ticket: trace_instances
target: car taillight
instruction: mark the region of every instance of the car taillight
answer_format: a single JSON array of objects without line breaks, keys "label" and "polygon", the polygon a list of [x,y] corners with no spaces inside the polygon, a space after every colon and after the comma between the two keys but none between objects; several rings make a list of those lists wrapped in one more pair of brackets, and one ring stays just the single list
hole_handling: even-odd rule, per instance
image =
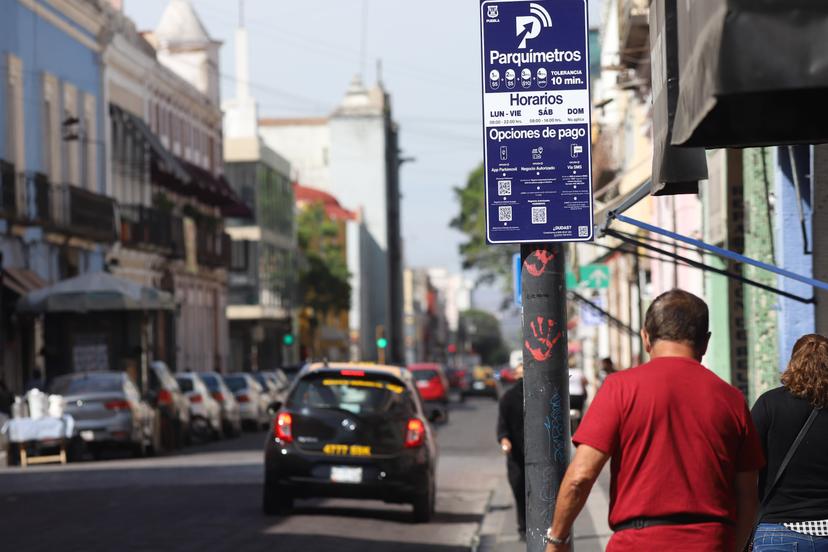
[{"label": "car taillight", "polygon": [[341,370],[340,373],[342,376],[351,377],[361,377],[365,376],[365,371],[363,370]]},{"label": "car taillight", "polygon": [[408,420],[405,439],[405,448],[413,448],[421,446],[424,442],[425,436],[425,424],[419,419],[413,418]]},{"label": "car taillight", "polygon": [[249,396],[245,395],[240,395],[237,397],[237,401],[241,403],[246,403],[250,402],[250,400]]},{"label": "car taillight", "polygon": [[157,401],[158,405],[169,405],[173,403],[173,399],[172,394],[167,390],[163,389],[158,392]]},{"label": "car taillight", "polygon": [[213,392],[212,395],[214,399],[220,402],[222,402],[224,401],[224,397],[222,393],[220,392]]},{"label": "car taillight", "polygon": [[283,412],[279,413],[274,423],[274,436],[282,441],[286,443],[290,443],[293,441],[292,428],[292,416],[288,413]]},{"label": "car taillight", "polygon": [[105,408],[109,410],[121,411],[130,409],[130,405],[128,401],[124,400],[113,400],[105,403]]},{"label": "car taillight", "polygon": [[190,402],[193,403],[200,403],[203,401],[203,397],[199,394],[195,394],[190,397]]}]

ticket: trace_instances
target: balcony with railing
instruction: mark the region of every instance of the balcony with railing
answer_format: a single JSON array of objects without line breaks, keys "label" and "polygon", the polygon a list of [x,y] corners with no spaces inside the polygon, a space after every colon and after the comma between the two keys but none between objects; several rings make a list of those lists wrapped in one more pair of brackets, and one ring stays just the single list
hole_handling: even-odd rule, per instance
[{"label": "balcony with railing", "polygon": [[14,219],[17,215],[17,180],[14,165],[0,159],[0,217],[8,219]]},{"label": "balcony with railing", "polygon": [[649,59],[649,0],[618,0],[619,37],[620,41],[619,47],[621,64],[630,68],[636,68],[643,62]]},{"label": "balcony with railing", "polygon": [[68,184],[64,184],[53,187],[55,212],[51,222],[58,231],[71,235],[95,241],[110,243],[116,241],[117,237],[115,222],[115,215],[116,203],[112,198]]},{"label": "balcony with railing", "polygon": [[121,224],[121,241],[125,246],[144,250],[160,252],[170,257],[179,259],[185,256],[185,248],[183,222],[182,218],[160,209],[138,205],[120,206]]},{"label": "balcony with railing", "polygon": [[32,172],[28,172],[19,175],[19,181],[24,190],[25,196],[25,208],[24,217],[27,222],[42,225],[48,225],[52,223],[52,191],[48,178],[45,174]]},{"label": "balcony with railing", "polygon": [[231,264],[231,256],[232,242],[230,236],[223,231],[223,227],[214,220],[212,224],[203,221],[197,225],[197,260],[199,264],[210,267],[219,268],[229,268]]}]

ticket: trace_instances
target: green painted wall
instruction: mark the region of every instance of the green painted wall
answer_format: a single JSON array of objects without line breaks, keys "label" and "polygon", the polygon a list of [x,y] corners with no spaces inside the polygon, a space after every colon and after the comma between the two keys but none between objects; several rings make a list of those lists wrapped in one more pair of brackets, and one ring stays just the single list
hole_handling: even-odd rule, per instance
[{"label": "green painted wall", "polygon": [[[729,294],[728,278],[708,271],[705,275],[705,298],[710,310],[710,324],[711,338],[707,353],[704,359],[704,365],[727,382],[731,382],[731,348],[730,331]],[[718,257],[710,255],[704,257],[704,263],[714,268],[726,270],[728,265]]]},{"label": "green painted wall", "polygon": [[[775,265],[775,245],[773,241],[773,214],[770,200],[774,185],[774,165],[773,150],[769,148],[755,148],[743,150],[745,218],[745,256]],[[774,294],[749,286],[744,287],[746,332],[748,345],[749,401],[751,405],[762,392],[778,385],[778,363],[777,298]],[[772,273],[744,264],[743,276],[776,288],[777,278]]]}]

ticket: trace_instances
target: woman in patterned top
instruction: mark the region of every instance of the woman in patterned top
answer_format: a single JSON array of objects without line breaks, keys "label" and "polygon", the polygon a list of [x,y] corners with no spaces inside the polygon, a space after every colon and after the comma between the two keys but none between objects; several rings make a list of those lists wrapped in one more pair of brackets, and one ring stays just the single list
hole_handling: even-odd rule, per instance
[{"label": "woman in patterned top", "polygon": [[828,338],[814,334],[801,337],[795,345],[787,370],[782,375],[782,387],[767,392],[760,397],[752,409],[752,413],[768,463],[766,469],[760,473],[759,496],[764,498],[767,486],[771,485],[788,450],[813,409],[817,409],[818,414],[776,486],[762,512],[754,543],[755,552],[790,551],[828,552],[828,414],[821,411],[828,403]]}]

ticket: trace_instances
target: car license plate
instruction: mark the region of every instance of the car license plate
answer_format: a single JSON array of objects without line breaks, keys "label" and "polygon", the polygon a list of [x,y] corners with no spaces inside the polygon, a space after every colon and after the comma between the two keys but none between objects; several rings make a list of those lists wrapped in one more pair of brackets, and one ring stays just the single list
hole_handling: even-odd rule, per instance
[{"label": "car license plate", "polygon": [[474,382],[474,385],[473,385],[475,389],[484,389],[485,387],[485,383],[481,381]]},{"label": "car license plate", "polygon": [[428,387],[429,384],[428,381],[417,381],[416,383],[417,387]]},{"label": "car license plate", "polygon": [[95,437],[94,431],[90,430],[85,430],[80,432],[80,436],[82,440],[87,441],[93,441]]},{"label": "car license plate", "polygon": [[331,481],[341,483],[362,483],[363,471],[361,467],[345,467],[333,466],[331,469]]}]

